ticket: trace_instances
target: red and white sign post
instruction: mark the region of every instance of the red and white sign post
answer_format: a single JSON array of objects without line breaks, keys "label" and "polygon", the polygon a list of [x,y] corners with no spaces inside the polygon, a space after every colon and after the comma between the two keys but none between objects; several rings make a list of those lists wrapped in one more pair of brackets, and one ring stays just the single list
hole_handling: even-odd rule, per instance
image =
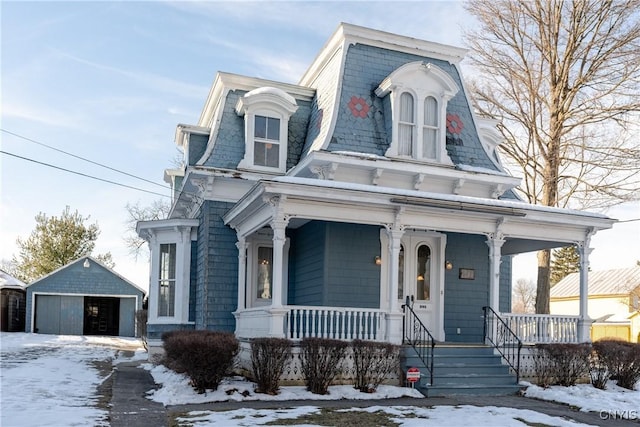
[{"label": "red and white sign post", "polygon": [[415,383],[419,381],[420,377],[420,373],[419,369],[415,367],[412,367],[407,370],[406,376],[406,380],[410,383],[412,388],[414,387]]}]

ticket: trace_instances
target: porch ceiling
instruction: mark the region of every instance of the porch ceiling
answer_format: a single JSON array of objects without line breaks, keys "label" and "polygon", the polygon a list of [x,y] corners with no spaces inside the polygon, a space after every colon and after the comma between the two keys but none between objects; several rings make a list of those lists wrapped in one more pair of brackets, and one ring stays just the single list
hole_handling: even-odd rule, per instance
[{"label": "porch ceiling", "polygon": [[287,177],[280,177],[258,183],[224,216],[224,221],[241,235],[246,236],[267,225],[274,220],[289,220],[289,227],[297,227],[309,220],[319,220],[379,225],[383,226],[475,234],[493,235],[500,234],[506,239],[503,254],[513,254],[563,246],[573,243],[584,241],[587,235],[599,230],[611,228],[615,220],[599,214],[538,206],[511,200],[499,200],[443,194],[315,179]]}]

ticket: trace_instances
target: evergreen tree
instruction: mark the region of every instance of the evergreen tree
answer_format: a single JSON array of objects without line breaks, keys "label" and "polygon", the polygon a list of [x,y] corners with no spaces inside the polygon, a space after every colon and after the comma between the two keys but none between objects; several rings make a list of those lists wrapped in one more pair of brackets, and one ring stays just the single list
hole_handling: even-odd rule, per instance
[{"label": "evergreen tree", "polygon": [[[84,217],[76,211],[72,213],[68,205],[59,217],[54,216],[48,217],[43,212],[35,216],[36,227],[25,241],[19,237],[16,242],[20,248],[18,256],[14,256],[12,261],[16,267],[17,277],[24,282],[29,283],[77,259],[91,254],[95,246],[95,242],[100,232],[97,224],[84,224],[90,217]],[[110,268],[115,265],[109,252],[95,257]]]},{"label": "evergreen tree", "polygon": [[552,251],[552,256],[550,280],[551,286],[555,286],[558,282],[571,273],[578,272],[580,268],[580,259],[579,254],[575,245],[568,246]]}]

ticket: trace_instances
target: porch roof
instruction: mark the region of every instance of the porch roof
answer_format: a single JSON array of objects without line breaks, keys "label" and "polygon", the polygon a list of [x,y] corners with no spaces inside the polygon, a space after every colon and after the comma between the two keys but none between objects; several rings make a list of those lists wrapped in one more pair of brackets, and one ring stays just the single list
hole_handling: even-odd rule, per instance
[{"label": "porch roof", "polygon": [[514,200],[499,200],[384,187],[372,185],[285,176],[260,181],[224,216],[223,220],[241,235],[246,236],[267,225],[273,220],[287,220],[290,228],[295,228],[310,220],[320,220],[372,224],[377,224],[382,226],[490,235],[500,234],[506,241],[501,252],[506,255],[562,246],[583,241],[590,235],[600,230],[611,228],[616,221],[602,214],[536,205]]}]

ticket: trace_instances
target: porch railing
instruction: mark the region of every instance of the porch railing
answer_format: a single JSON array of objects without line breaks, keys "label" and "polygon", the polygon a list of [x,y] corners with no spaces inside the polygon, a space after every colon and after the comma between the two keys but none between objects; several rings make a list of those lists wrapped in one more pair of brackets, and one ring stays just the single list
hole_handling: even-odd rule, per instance
[{"label": "porch railing", "polygon": [[484,334],[485,340],[492,344],[496,350],[500,353],[502,357],[514,371],[516,375],[516,383],[519,383],[520,373],[520,355],[522,346],[522,342],[514,332],[508,325],[491,307],[483,306],[484,316]]},{"label": "porch railing", "polygon": [[287,306],[289,310],[285,319],[285,330],[290,339],[301,339],[307,337],[329,338],[343,340],[350,340],[357,339],[377,341],[385,341],[386,314],[378,309],[371,309],[301,306]]},{"label": "porch railing", "polygon": [[578,316],[549,315],[543,314],[523,314],[503,313],[501,316],[510,329],[525,343],[578,343]]},{"label": "porch railing", "polygon": [[421,360],[424,366],[428,370],[430,377],[430,384],[433,385],[434,369],[434,350],[436,342],[434,338],[413,310],[410,303],[410,298],[407,296],[405,304],[401,305],[404,314],[403,331],[403,343],[411,345]]}]

